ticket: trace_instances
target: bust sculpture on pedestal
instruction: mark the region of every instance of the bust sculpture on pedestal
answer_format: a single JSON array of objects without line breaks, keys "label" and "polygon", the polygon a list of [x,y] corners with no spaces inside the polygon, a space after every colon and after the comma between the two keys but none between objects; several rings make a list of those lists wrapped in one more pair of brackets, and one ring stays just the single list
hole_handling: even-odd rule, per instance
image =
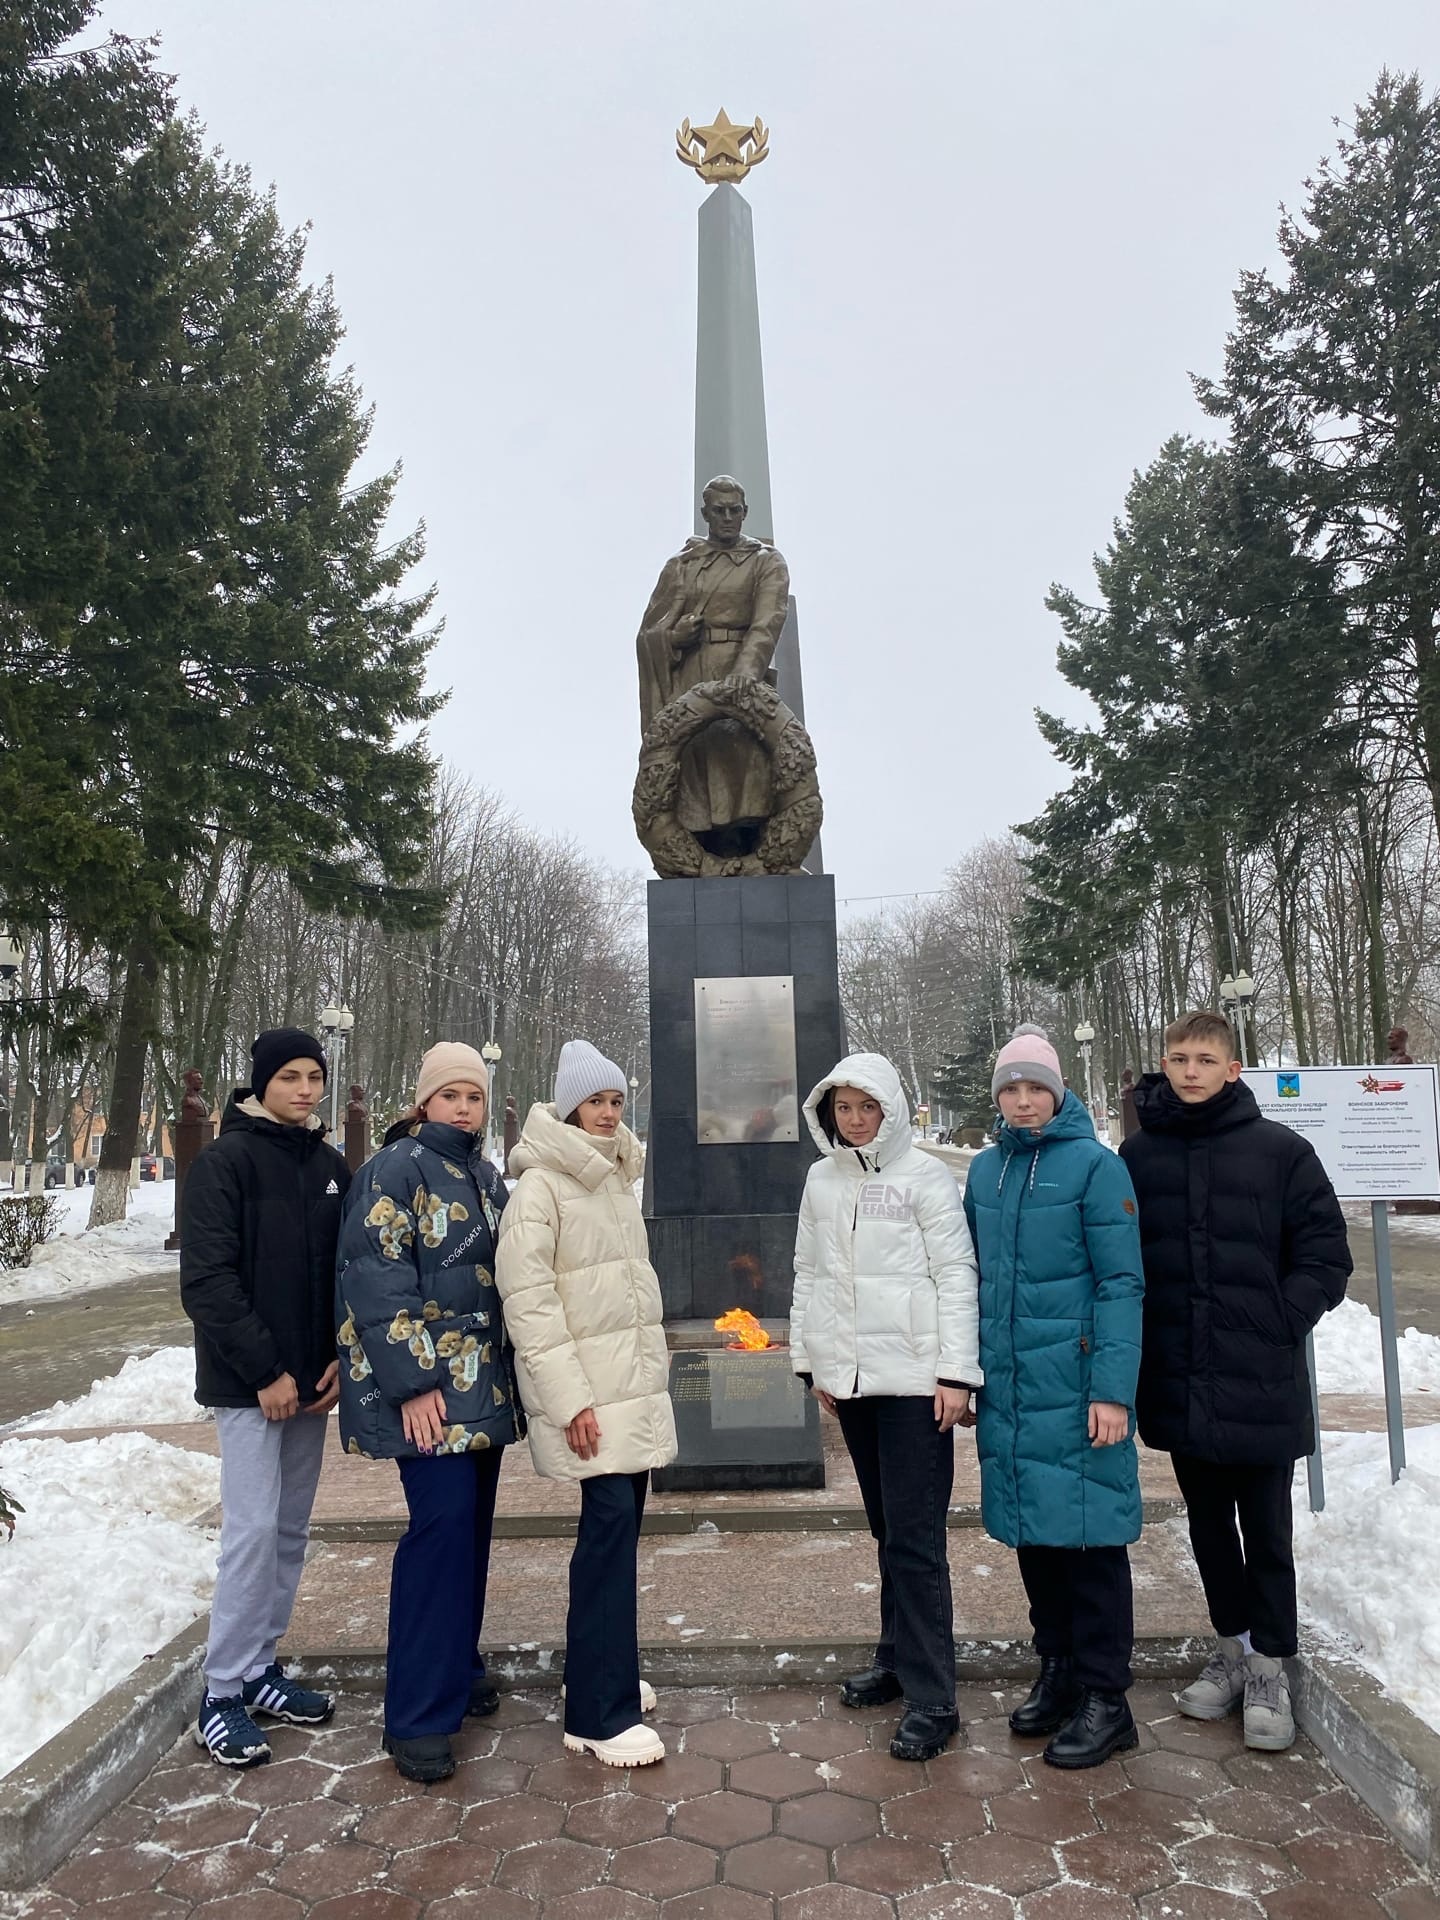
[{"label": "bust sculpture on pedestal", "polygon": [[803,727],[775,691],[771,662],[788,609],[790,575],[779,551],[742,533],[747,506],[742,485],[724,474],[703,489],[707,536],[691,538],[663,567],[637,637],[643,751],[631,806],[638,834],[661,876],[797,872],[819,829],[822,811],[813,748]]}]

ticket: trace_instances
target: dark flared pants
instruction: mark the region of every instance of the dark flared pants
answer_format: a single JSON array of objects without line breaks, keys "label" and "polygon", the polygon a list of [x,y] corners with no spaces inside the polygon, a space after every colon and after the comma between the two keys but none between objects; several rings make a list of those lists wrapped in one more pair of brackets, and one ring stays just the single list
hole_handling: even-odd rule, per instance
[{"label": "dark flared pants", "polygon": [[494,1512],[503,1448],[493,1448],[481,1452],[397,1461],[409,1512],[409,1526],[396,1548],[392,1567],[385,1700],[385,1729],[394,1739],[455,1734],[468,1708],[472,1680],[486,1671],[478,1648],[483,1621]]},{"label": "dark flared pants", "polygon": [[1084,1687],[1107,1693],[1125,1693],[1132,1682],[1130,1661],[1133,1645],[1133,1595],[1127,1548],[1123,1546],[1085,1548],[1021,1546],[1016,1553],[1029,1604],[1036,1651],[1043,1657],[1071,1658],[1077,1681]]},{"label": "dark flared pants", "polygon": [[954,1471],[954,1431],[940,1434],[935,1417],[933,1396],[873,1396],[835,1402],[842,1433],[853,1462],[870,1530],[876,1541],[880,1581],[880,1634],[875,1653],[876,1664],[897,1674],[907,1705],[935,1713],[954,1709],[956,1683],[952,1595],[947,1553],[946,1521]]},{"label": "dark flared pants", "polygon": [[1296,1577],[1293,1555],[1292,1464],[1224,1465],[1172,1454],[1172,1465],[1186,1505],[1191,1542],[1216,1634],[1235,1638],[1248,1631],[1256,1651],[1270,1657],[1292,1657],[1298,1650]]},{"label": "dark flared pants", "polygon": [[569,1605],[566,1629],[564,1731],[587,1739],[606,1740],[641,1722],[637,1618],[637,1547],[648,1484],[648,1472],[597,1475],[581,1481],[581,1514],[569,1571]]}]

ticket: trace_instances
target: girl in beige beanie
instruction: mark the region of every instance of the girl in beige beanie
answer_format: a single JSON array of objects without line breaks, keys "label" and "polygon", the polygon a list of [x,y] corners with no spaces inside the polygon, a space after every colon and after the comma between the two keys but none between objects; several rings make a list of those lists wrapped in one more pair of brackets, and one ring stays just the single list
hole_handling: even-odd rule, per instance
[{"label": "girl in beige beanie", "polygon": [[338,1249],[341,1438],[351,1454],[396,1459],[409,1512],[409,1527],[396,1548],[392,1570],[384,1742],[402,1775],[423,1782],[443,1779],[455,1770],[450,1740],[468,1715],[488,1715],[499,1703],[479,1651],[491,1531],[502,1452],[519,1430],[511,1364],[494,1277],[495,1250],[507,1189],[482,1149],[489,1075],[479,1054],[470,1046],[442,1041],[421,1062],[414,1110],[395,1126],[351,1185]]}]

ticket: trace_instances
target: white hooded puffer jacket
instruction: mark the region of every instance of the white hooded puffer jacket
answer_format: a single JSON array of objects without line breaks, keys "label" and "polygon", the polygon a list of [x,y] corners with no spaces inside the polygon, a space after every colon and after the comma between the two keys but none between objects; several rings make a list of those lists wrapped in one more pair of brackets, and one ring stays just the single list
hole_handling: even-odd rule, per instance
[{"label": "white hooded puffer jacket", "polygon": [[[790,1334],[793,1368],[838,1399],[880,1395],[932,1395],[940,1379],[977,1387],[984,1381],[979,1362],[977,1265],[958,1187],[944,1164],[912,1145],[908,1104],[896,1069],[884,1056],[862,1052],[845,1058],[813,1089],[803,1109],[822,1159],[809,1170],[800,1210]],[[817,1118],[817,1106],[828,1088],[854,1086],[878,1100],[885,1114],[876,1139],[861,1149],[831,1142]]]},{"label": "white hooded puffer jacket", "polygon": [[[636,1135],[622,1125],[612,1141],[592,1136],[560,1119],[552,1105],[534,1105],[510,1161],[520,1178],[502,1215],[495,1274],[516,1362],[534,1466],[545,1477],[578,1480],[602,1474],[631,1474],[670,1463],[677,1451],[659,1282],[649,1261],[646,1228],[631,1186],[644,1167]],[[564,1430],[577,1414],[593,1406],[601,1434],[598,1455],[584,1462],[568,1448]]]}]

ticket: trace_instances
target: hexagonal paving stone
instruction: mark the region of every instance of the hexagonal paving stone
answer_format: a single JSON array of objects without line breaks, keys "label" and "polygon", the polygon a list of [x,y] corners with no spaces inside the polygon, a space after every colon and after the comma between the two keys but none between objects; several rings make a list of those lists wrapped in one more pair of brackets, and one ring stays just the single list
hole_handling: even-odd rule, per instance
[{"label": "hexagonal paving stone", "polygon": [[325,1900],[310,1909],[310,1920],[418,1920],[420,1906],[414,1899],[388,1891],[372,1889],[363,1892]]},{"label": "hexagonal paving stone", "polygon": [[724,1878],[728,1883],[757,1892],[782,1895],[828,1882],[828,1865],[825,1851],[777,1835],[731,1849],[725,1856],[723,1868]]},{"label": "hexagonal paving stone", "polygon": [[776,1728],[780,1751],[821,1760],[864,1750],[867,1744],[864,1729],[841,1722],[817,1718],[808,1722]]},{"label": "hexagonal paving stone", "polygon": [[656,1725],[688,1726],[728,1715],[731,1709],[730,1695],[723,1689],[686,1689],[681,1690],[659,1689],[658,1709],[654,1719]]},{"label": "hexagonal paving stone", "polygon": [[959,1792],[982,1797],[1021,1789],[1027,1784],[1019,1761],[1009,1755],[974,1749],[953,1747],[926,1764],[930,1782]]},{"label": "hexagonal paving stone", "polygon": [[776,1687],[736,1691],[733,1702],[734,1713],[739,1717],[776,1727],[811,1720],[820,1713],[824,1690]]},{"label": "hexagonal paving stone", "polygon": [[359,1824],[360,1812],[351,1806],[325,1798],[296,1805],[283,1805],[267,1809],[258,1817],[252,1837],[253,1844],[286,1852],[299,1851],[311,1846],[333,1843],[347,1836]]},{"label": "hexagonal paving stone", "polygon": [[332,1897],[376,1879],[389,1866],[389,1856],[381,1849],[363,1845],[348,1839],[333,1845],[323,1845],[280,1856],[273,1869],[273,1884],[286,1893],[310,1902]]},{"label": "hexagonal paving stone", "polygon": [[1129,1781],[1135,1786],[1192,1800],[1200,1800],[1221,1793],[1230,1783],[1220,1764],[1204,1757],[1163,1751],[1155,1751],[1124,1759],[1122,1764]]},{"label": "hexagonal paving stone", "polygon": [[610,1879],[615,1884],[658,1899],[694,1890],[716,1879],[717,1858],[712,1849],[672,1837],[663,1837],[620,1849],[610,1862]]},{"label": "hexagonal paving stone", "polygon": [[819,1783],[815,1763],[809,1759],[772,1752],[731,1763],[727,1780],[731,1790],[754,1794],[775,1800],[786,1799],[814,1791]]},{"label": "hexagonal paving stone", "polygon": [[245,1839],[260,1816],[255,1809],[228,1798],[218,1798],[156,1817],[147,1841],[166,1852],[182,1855]]},{"label": "hexagonal paving stone", "polygon": [[1242,1787],[1257,1787],[1287,1797],[1310,1801],[1334,1788],[1334,1776],[1312,1750],[1301,1744],[1286,1752],[1243,1751],[1222,1763],[1228,1783]]},{"label": "hexagonal paving stone", "polygon": [[606,1767],[591,1755],[571,1753],[567,1750],[551,1760],[535,1765],[530,1771],[526,1791],[569,1804],[610,1794],[623,1793],[626,1787],[625,1770]]},{"label": "hexagonal paving stone", "polygon": [[968,1886],[946,1885],[899,1897],[897,1904],[900,1920],[1011,1920],[1015,1909],[1009,1897],[990,1890]]},{"label": "hexagonal paving stone", "polygon": [[[307,1758],[275,1762],[241,1772],[234,1782],[233,1798],[256,1807],[300,1804],[321,1796],[336,1770],[316,1763]],[[366,1759],[374,1758],[373,1746]]]},{"label": "hexagonal paving stone", "polygon": [[[546,1900],[544,1908],[545,1920],[654,1920],[659,1911],[654,1901],[626,1889],[612,1886],[596,1886]],[[483,1907],[471,1906],[462,1920],[477,1920],[480,1913],[488,1920],[494,1889],[486,1891]],[[432,1920],[434,1907],[426,1910],[426,1920]]]},{"label": "hexagonal paving stone", "polygon": [[720,1791],[679,1802],[673,1820],[673,1831],[679,1837],[717,1848],[726,1848],[770,1834],[774,1823],[773,1805],[768,1800],[732,1791]]},{"label": "hexagonal paving stone", "polygon": [[825,1763],[833,1771],[828,1777],[831,1785],[840,1791],[878,1800],[883,1800],[917,1790],[929,1783],[921,1766],[896,1760],[887,1753],[867,1751],[839,1756]]},{"label": "hexagonal paving stone", "polygon": [[1168,1852],[1155,1841],[1139,1836],[1104,1833],[1064,1842],[1059,1850],[1068,1874],[1075,1880],[1134,1897],[1164,1887],[1178,1877]]},{"label": "hexagonal paving stone", "polygon": [[1022,1894],[1045,1886],[1061,1877],[1053,1849],[1039,1842],[1011,1834],[990,1832],[960,1842],[949,1851],[951,1878],[964,1883],[971,1883],[1009,1894]]},{"label": "hexagonal paving stone", "polygon": [[475,1892],[488,1887],[498,1864],[498,1852],[492,1847],[451,1840],[396,1854],[391,1864],[389,1879],[394,1888],[426,1900],[463,1892]]},{"label": "hexagonal paving stone", "polygon": [[781,1832],[791,1838],[830,1848],[874,1836],[879,1828],[879,1808],[877,1802],[852,1797],[837,1791],[821,1791],[782,1803],[779,1809],[779,1827]]},{"label": "hexagonal paving stone", "polygon": [[1175,1863],[1185,1878],[1259,1898],[1296,1878],[1287,1856],[1276,1846],[1224,1834],[1211,1834],[1175,1846],[1171,1852]]},{"label": "hexagonal paving stone", "polygon": [[938,1849],[912,1840],[893,1838],[888,1835],[842,1845],[835,1852],[836,1877],[841,1881],[893,1896],[943,1882],[947,1878],[943,1856]]},{"label": "hexagonal paving stone", "polygon": [[[1195,1837],[1204,1832],[1206,1823],[1193,1802],[1174,1794],[1156,1792],[1126,1785],[1124,1790],[1100,1800],[1095,1807],[1096,1816],[1106,1831],[1114,1833],[1134,1833],[1148,1837],[1166,1845]],[[1225,1795],[1210,1804],[1218,1805]]]},{"label": "hexagonal paving stone", "polygon": [[457,1804],[437,1798],[421,1796],[366,1811],[352,1837],[356,1841],[393,1850],[401,1850],[440,1842],[456,1837],[461,1818],[461,1809]]},{"label": "hexagonal paving stone", "polygon": [[554,1897],[598,1885],[604,1878],[608,1855],[604,1850],[565,1839],[548,1839],[533,1845],[521,1845],[504,1854],[496,1873],[496,1884],[547,1902]]},{"label": "hexagonal paving stone", "polygon": [[1298,1802],[1260,1789],[1234,1787],[1205,1803],[1204,1814],[1207,1821],[1221,1833],[1280,1845],[1325,1825],[1320,1815]]},{"label": "hexagonal paving stone", "polygon": [[1264,1920],[1264,1909],[1251,1896],[1188,1883],[1175,1883],[1163,1890],[1144,1896],[1138,1905],[1142,1920]]},{"label": "hexagonal paving stone", "polygon": [[683,1753],[668,1753],[664,1760],[654,1765],[631,1770],[628,1779],[629,1792],[657,1799],[670,1803],[719,1790],[724,1785],[724,1768],[721,1762],[702,1756]]},{"label": "hexagonal paving stone", "polygon": [[[186,1920],[299,1920],[306,1910],[302,1901],[271,1889],[253,1889],[218,1901],[208,1901],[187,1911]],[[161,1920],[161,1909],[157,1908],[147,1920]],[[125,1920],[125,1914],[113,1908],[114,1920]],[[129,1920],[141,1920],[136,1913]],[[43,1920],[43,1916],[37,1915],[35,1920]]]},{"label": "hexagonal paving stone", "polygon": [[130,1892],[154,1887],[171,1864],[168,1856],[152,1852],[118,1848],[75,1853],[51,1878],[49,1888],[63,1896],[98,1902]]},{"label": "hexagonal paving stone", "polygon": [[[534,1901],[511,1890],[492,1886],[485,1890],[483,1900],[484,1920],[538,1920],[540,1909]],[[431,1902],[424,1909],[425,1920],[476,1920],[478,1902],[475,1894],[461,1894]],[[593,1896],[598,1891],[593,1889],[577,1897],[583,1899]],[[562,1896],[560,1901],[550,1903],[553,1913],[566,1897]],[[633,1900],[634,1896],[622,1895],[616,1890],[617,1899]],[[648,1903],[636,1903],[645,1909],[651,1909]],[[595,1920],[604,1920],[604,1916],[596,1914]]]},{"label": "hexagonal paving stone", "polygon": [[558,1757],[564,1752],[560,1725],[541,1722],[506,1728],[495,1743],[495,1757],[535,1765],[542,1764]]},{"label": "hexagonal paving stone", "polygon": [[687,1754],[696,1753],[723,1760],[735,1760],[772,1751],[776,1745],[771,1729],[743,1719],[727,1718],[707,1721],[686,1731],[684,1749]]},{"label": "hexagonal paving stone", "polygon": [[1243,1751],[1243,1731],[1237,1715],[1220,1721],[1201,1721],[1177,1714],[1148,1723],[1155,1749],[1189,1753],[1224,1761]]},{"label": "hexagonal paving stone", "polygon": [[572,1804],[566,1816],[564,1831],[567,1837],[602,1846],[618,1848],[655,1838],[665,1831],[668,1816],[663,1805],[653,1799],[615,1792]]},{"label": "hexagonal paving stone", "polygon": [[[996,1830],[1053,1844],[1094,1832],[1098,1826],[1098,1817],[1088,1804],[1076,1796],[1052,1793],[1039,1788],[1030,1788],[992,1797],[988,1803],[990,1816]],[[892,1808],[904,1803],[891,1803]]]},{"label": "hexagonal paving stone", "polygon": [[1363,1834],[1383,1839],[1387,1831],[1382,1822],[1349,1788],[1338,1785],[1333,1791],[1316,1797],[1308,1810],[1315,1822],[1342,1831]]},{"label": "hexagonal paving stone", "polygon": [[661,1920],[772,1920],[773,1904],[770,1898],[727,1885],[714,1885],[665,1901],[660,1910]]},{"label": "hexagonal paving stone", "polygon": [[889,1920],[893,1910],[890,1901],[881,1895],[852,1886],[830,1883],[787,1896],[779,1902],[780,1920]]},{"label": "hexagonal paving stone", "polygon": [[947,1785],[926,1788],[890,1799],[883,1804],[883,1824],[887,1833],[941,1846],[985,1831],[985,1811],[982,1799]]},{"label": "hexagonal paving stone", "polygon": [[1352,1889],[1295,1883],[1268,1896],[1263,1903],[1267,1920],[1381,1920],[1384,1910],[1377,1901]]},{"label": "hexagonal paving stone", "polygon": [[[162,1891],[197,1902],[239,1892],[249,1887],[274,1864],[272,1855],[244,1843],[214,1850],[179,1861],[169,1867],[160,1883]],[[163,1865],[165,1856],[159,1856]]]},{"label": "hexagonal paving stone", "polygon": [[1347,1832],[1318,1832],[1289,1842],[1285,1850],[1303,1877],[1320,1885],[1359,1889],[1376,1894],[1410,1877],[1414,1869],[1395,1842]]},{"label": "hexagonal paving stone", "polygon": [[460,1836],[467,1842],[480,1842],[502,1850],[519,1847],[558,1835],[564,1823],[565,1810],[553,1801],[532,1795],[514,1795],[473,1806],[463,1817]]},{"label": "hexagonal paving stone", "polygon": [[1433,1882],[1417,1882],[1398,1887],[1385,1895],[1385,1910],[1390,1920],[1436,1920],[1440,1913],[1440,1899],[1437,1895]]},{"label": "hexagonal paving stone", "polygon": [[1116,1895],[1112,1892],[1071,1883],[1048,1887],[1025,1896],[1018,1905],[1019,1920],[1119,1920],[1116,1909]]}]

